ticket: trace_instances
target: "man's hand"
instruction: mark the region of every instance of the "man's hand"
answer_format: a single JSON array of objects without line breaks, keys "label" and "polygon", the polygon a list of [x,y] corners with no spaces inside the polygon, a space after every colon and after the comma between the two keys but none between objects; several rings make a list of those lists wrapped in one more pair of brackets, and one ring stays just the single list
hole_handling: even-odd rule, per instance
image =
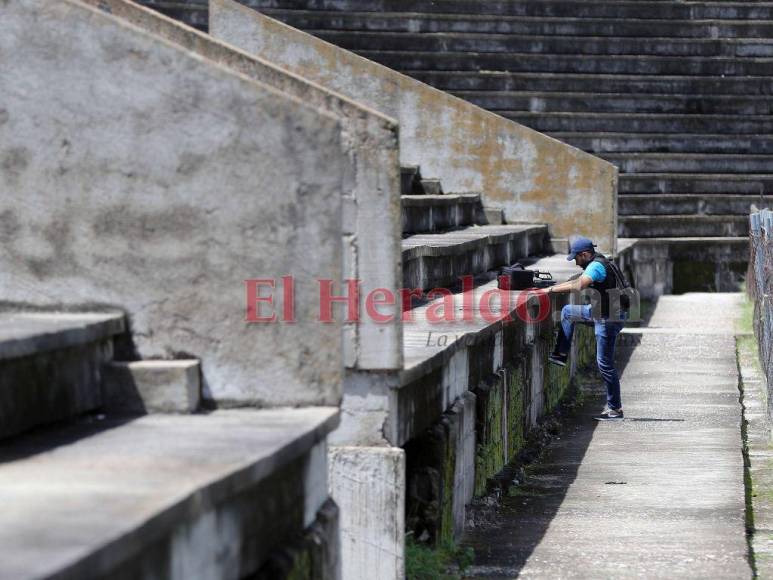
[{"label": "man's hand", "polygon": [[548,293],[562,293],[580,291],[590,286],[593,282],[589,276],[583,274],[575,279],[552,286],[548,288]]}]

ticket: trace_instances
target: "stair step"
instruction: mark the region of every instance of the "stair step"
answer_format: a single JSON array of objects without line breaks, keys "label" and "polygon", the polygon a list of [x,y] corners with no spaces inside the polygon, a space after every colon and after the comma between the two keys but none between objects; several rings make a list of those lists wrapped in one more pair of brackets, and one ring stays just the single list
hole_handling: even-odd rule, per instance
[{"label": "stair step", "polygon": [[444,194],[443,192],[441,180],[437,179],[421,179],[421,187],[425,195],[431,195],[435,196]]},{"label": "stair step", "polygon": [[628,194],[618,196],[618,211],[620,216],[626,216],[647,215],[651,216],[662,215],[741,215],[748,218],[751,206],[764,207],[773,205],[773,196],[748,195],[688,194],[681,195],[675,194],[645,195]]},{"label": "stair step", "polygon": [[322,29],[306,29],[309,33],[348,50],[415,52],[498,53],[546,54],[559,55],[623,55],[701,57],[753,57],[768,58],[773,56],[773,41],[769,39],[741,39],[691,38],[685,39],[658,37],[639,38],[604,36],[536,36],[468,33],[392,32],[349,31]]},{"label": "stair step", "polygon": [[207,32],[209,23],[208,1],[194,0],[137,0],[137,4],[143,5],[149,8],[153,9],[170,18],[180,21],[201,31]]},{"label": "stair step", "polygon": [[547,241],[547,226],[531,224],[524,225],[474,226],[455,231],[437,234],[419,234],[403,239],[403,280],[404,288],[430,289],[436,287],[449,287],[459,283],[462,276],[474,276],[516,261],[521,257],[544,252]]},{"label": "stair step", "polygon": [[642,173],[638,174],[620,174],[618,184],[619,194],[637,193],[642,194],[730,194],[765,195],[773,194],[773,175],[767,174],[724,174],[710,173],[688,174],[660,173]]},{"label": "stair step", "polygon": [[690,173],[707,172],[712,171],[733,174],[761,174],[769,172],[773,175],[773,156],[763,155],[685,154],[673,153],[633,153],[627,154],[623,153],[615,154],[610,153],[601,156],[605,159],[616,165],[622,173],[648,173],[653,172]]},{"label": "stair step", "polygon": [[773,96],[749,96],[731,95],[713,96],[696,94],[678,95],[633,95],[625,93],[614,94],[582,93],[576,93],[496,91],[453,91],[455,95],[481,107],[498,113],[503,112],[508,115],[518,111],[541,112],[612,113],[639,114],[643,113],[676,114],[764,115],[770,115],[773,110]]},{"label": "stair step", "polygon": [[480,194],[446,194],[444,195],[420,195],[402,196],[402,234],[431,233],[485,223]]},{"label": "stair step", "polygon": [[549,133],[560,132],[618,132],[641,133],[726,133],[735,135],[744,134],[773,134],[773,118],[766,116],[711,115],[673,115],[614,113],[555,113],[499,112],[500,115],[541,132]]},{"label": "stair step", "polygon": [[113,358],[113,337],[125,331],[124,314],[119,312],[94,313],[12,312],[0,313],[0,440],[38,426],[63,421],[98,409],[101,405],[101,378],[102,366]]},{"label": "stair step", "polygon": [[403,166],[401,169],[401,195],[419,195],[423,193],[421,186],[421,181],[420,166]]},{"label": "stair step", "polygon": [[20,580],[36,578],[167,578],[174,563],[192,568],[174,567],[180,577],[216,578],[246,576],[256,571],[269,554],[305,528],[327,498],[324,453],[321,461],[310,454],[338,422],[338,409],[325,408],[262,410],[222,410],[203,415],[151,415],[127,422],[118,420],[83,422],[22,437],[0,449],[0,545],[0,577]]},{"label": "stair step", "polygon": [[773,154],[773,135],[672,134],[586,133],[550,133],[550,136],[593,154],[634,152],[638,153],[645,152],[680,153]]},{"label": "stair step", "polygon": [[[410,3],[411,12],[435,14],[469,14],[507,16],[631,19],[651,20],[666,19],[733,19],[768,20],[773,19],[773,4],[765,2],[680,2],[651,0],[645,1],[561,0],[488,0],[484,3],[477,0],[415,0]],[[250,0],[250,5],[257,9],[268,8],[287,10],[309,9],[310,5],[316,10],[345,12],[374,12],[378,13],[405,12],[406,5],[404,0],[318,0],[311,4],[304,0]]]},{"label": "stair step", "polygon": [[636,237],[640,238],[655,237],[739,237],[748,235],[749,220],[748,215],[714,215],[710,216],[700,215],[658,215],[654,216],[647,215],[643,216],[619,216],[618,235],[622,237]]},{"label": "stair step", "polygon": [[613,93],[641,95],[647,94],[716,95],[728,94],[743,95],[773,95],[773,77],[733,77],[595,74],[543,73],[522,73],[502,71],[430,71],[402,70],[408,75],[444,91],[512,91]]},{"label": "stair step", "polygon": [[726,76],[763,76],[773,74],[773,58],[701,57],[686,58],[676,57],[616,55],[612,56],[587,56],[581,59],[573,55],[513,53],[417,52],[358,50],[356,54],[399,71],[410,70],[447,70],[452,71],[473,70],[496,70],[500,71],[577,73],[590,74],[608,74]]},{"label": "stair step", "polygon": [[464,14],[443,14],[412,12],[388,12],[384,13],[300,10],[287,10],[264,8],[262,12],[301,30],[321,30],[333,28],[337,30],[430,33],[480,33],[528,36],[532,35],[579,36],[609,36],[642,38],[660,36],[675,38],[773,38],[773,21],[663,19],[633,20],[629,19],[520,16],[500,15],[496,16],[481,14],[477,11]]}]

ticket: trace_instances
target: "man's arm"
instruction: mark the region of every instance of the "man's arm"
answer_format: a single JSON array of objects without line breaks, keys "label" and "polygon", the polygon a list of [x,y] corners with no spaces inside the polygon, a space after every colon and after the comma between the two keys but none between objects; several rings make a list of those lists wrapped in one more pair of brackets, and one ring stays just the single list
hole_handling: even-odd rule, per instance
[{"label": "man's arm", "polygon": [[589,276],[583,273],[578,278],[554,285],[547,288],[547,293],[565,293],[583,290],[591,285],[593,281]]}]

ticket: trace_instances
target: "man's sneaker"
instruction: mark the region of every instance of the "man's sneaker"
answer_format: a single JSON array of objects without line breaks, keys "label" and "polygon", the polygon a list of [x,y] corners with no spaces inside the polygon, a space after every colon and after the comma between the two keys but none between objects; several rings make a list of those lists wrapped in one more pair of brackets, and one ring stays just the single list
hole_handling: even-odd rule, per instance
[{"label": "man's sneaker", "polygon": [[625,419],[624,418],[623,408],[617,409],[613,409],[607,406],[600,414],[593,417],[594,420],[601,421],[612,421]]},{"label": "man's sneaker", "polygon": [[566,366],[568,358],[568,355],[554,352],[550,354],[548,359],[550,363],[555,364],[559,366]]}]

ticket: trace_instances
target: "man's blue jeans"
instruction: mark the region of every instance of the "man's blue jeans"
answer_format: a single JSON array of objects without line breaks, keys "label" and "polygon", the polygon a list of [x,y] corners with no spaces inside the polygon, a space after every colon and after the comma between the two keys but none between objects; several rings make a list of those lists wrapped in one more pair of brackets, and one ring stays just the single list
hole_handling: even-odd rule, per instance
[{"label": "man's blue jeans", "polygon": [[597,349],[597,366],[606,386],[607,396],[607,404],[614,409],[622,408],[619,376],[614,364],[615,341],[623,326],[623,322],[618,321],[594,320],[591,315],[591,304],[586,305],[567,305],[563,307],[561,314],[561,330],[558,337],[557,351],[563,354],[569,354],[575,322],[593,323]]}]

